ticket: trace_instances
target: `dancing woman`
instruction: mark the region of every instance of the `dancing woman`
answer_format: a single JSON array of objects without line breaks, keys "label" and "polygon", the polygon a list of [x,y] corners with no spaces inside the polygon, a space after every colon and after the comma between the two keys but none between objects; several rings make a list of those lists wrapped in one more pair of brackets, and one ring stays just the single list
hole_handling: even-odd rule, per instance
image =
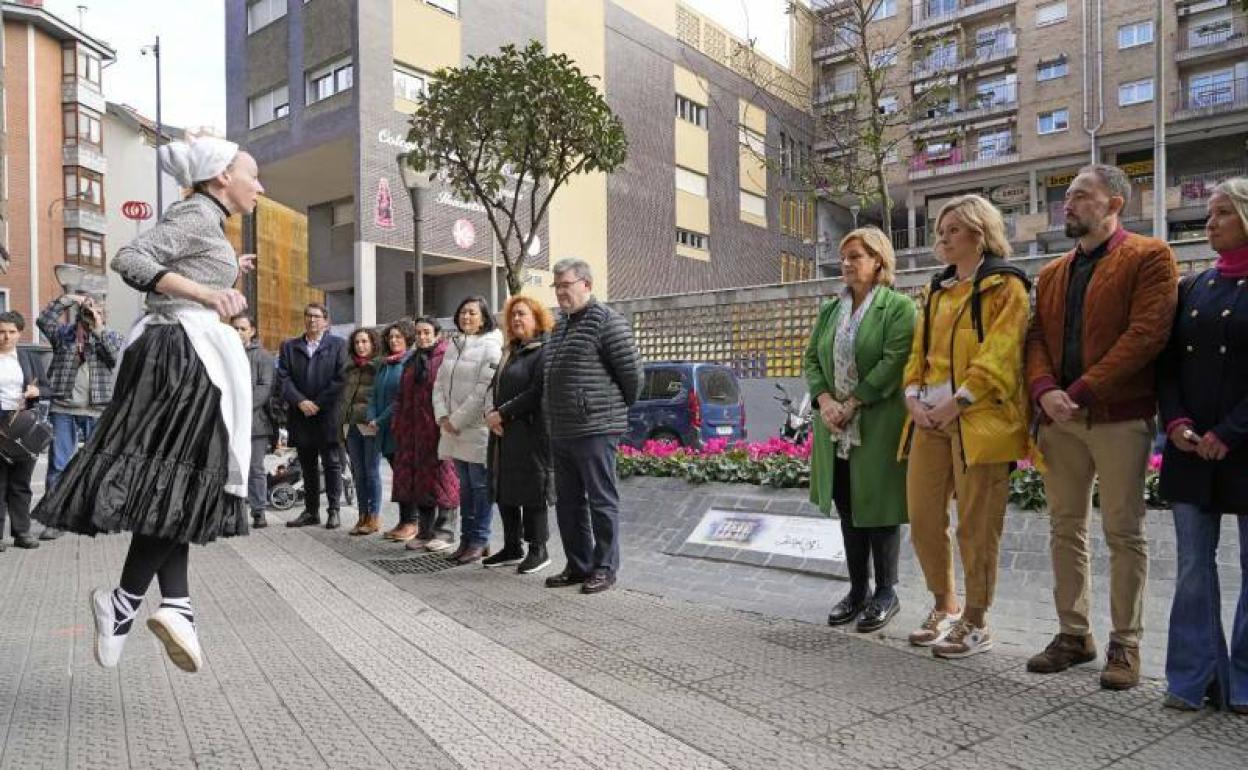
[{"label": "dancing woman", "polygon": [[245,310],[245,297],[232,288],[241,269],[253,268],[254,256],[238,257],[224,234],[224,220],[232,214],[252,211],[262,190],[255,160],[231,141],[203,137],[190,145],[174,142],[160,148],[161,166],[192,194],[169,207],[159,223],[119,250],[111,265],[130,286],[146,293],[147,314],[130,332],[112,399],[85,448],[76,454],[53,492],[43,498],[33,516],[46,525],[86,535],[130,531],[132,538],[118,586],[93,590],[90,601],[96,628],[95,656],[101,666],[115,667],[140,605],[154,576],[158,579],[163,601],[147,622],[176,666],[193,673],[202,667],[202,656],[189,599],[188,543],[206,544],[220,536],[247,535],[246,489],[250,450],[251,393],[249,364],[238,336],[224,321]]}]

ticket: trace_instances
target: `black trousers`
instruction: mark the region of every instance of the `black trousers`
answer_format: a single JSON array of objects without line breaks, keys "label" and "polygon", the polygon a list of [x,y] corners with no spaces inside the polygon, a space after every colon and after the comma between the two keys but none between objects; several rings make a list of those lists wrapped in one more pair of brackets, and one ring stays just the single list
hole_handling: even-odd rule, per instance
[{"label": "black trousers", "polygon": [[123,590],[134,595],[144,596],[154,576],[158,578],[162,596],[168,598],[179,598],[189,596],[188,568],[189,564],[189,548],[188,543],[135,534],[132,539],[119,583]]},{"label": "black trousers", "polygon": [[599,568],[616,573],[620,560],[618,494],[616,480],[616,456],[619,438],[611,435],[597,435],[578,438],[552,440],[552,455],[556,489],[556,513],[568,570],[575,575],[587,575]]},{"label": "black trousers", "polygon": [[319,512],[322,476],[317,461],[324,467],[325,491],[328,501],[328,511],[338,511],[342,488],[341,463],[341,448],[337,443],[314,447],[296,447],[297,457],[301,468],[305,493],[305,507],[309,512]]},{"label": "black trousers", "polygon": [[0,459],[0,538],[3,538],[5,516],[8,515],[11,533],[14,538],[29,534],[31,523],[30,515],[32,494],[31,479],[37,462],[33,459],[9,463]]},{"label": "black trousers", "polygon": [[845,547],[847,567],[853,592],[863,596],[869,593],[871,568],[874,561],[876,589],[895,586],[898,581],[898,568],[900,545],[900,526],[860,527],[854,525],[851,501],[850,468],[848,460],[837,458],[834,463],[833,498],[840,520]]},{"label": "black trousers", "polygon": [[511,506],[500,504],[498,506],[503,528],[504,549],[515,552],[521,549],[523,541],[533,545],[544,545],[549,537],[548,510],[546,506]]}]

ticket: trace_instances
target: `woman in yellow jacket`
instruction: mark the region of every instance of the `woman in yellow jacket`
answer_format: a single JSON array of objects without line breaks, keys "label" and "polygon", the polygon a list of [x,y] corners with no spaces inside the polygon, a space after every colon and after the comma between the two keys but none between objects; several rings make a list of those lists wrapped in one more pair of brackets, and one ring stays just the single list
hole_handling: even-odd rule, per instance
[{"label": "woman in yellow jacket", "polygon": [[[925,289],[904,379],[908,418],[899,454],[908,455],[907,494],[912,542],[934,600],[933,610],[909,639],[912,644],[931,647],[937,657],[960,658],[986,651],[994,644],[985,618],[995,589],[999,546],[1008,498],[1010,465],[1027,454],[1026,398],[1022,384],[1023,343],[1029,315],[1029,284],[1023,271],[1005,261],[1011,251],[1001,213],[980,195],[956,196],[941,208],[936,220],[938,257],[948,266]],[[949,499],[955,495],[958,508],[957,535],[964,573],[965,607],[960,607],[955,589],[949,525]]]}]

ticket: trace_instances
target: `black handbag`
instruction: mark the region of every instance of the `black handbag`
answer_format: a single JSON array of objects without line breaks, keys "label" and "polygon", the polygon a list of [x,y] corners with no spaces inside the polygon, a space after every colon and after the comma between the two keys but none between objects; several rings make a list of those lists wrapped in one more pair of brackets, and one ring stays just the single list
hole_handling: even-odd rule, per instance
[{"label": "black handbag", "polygon": [[6,419],[0,420],[0,458],[11,464],[26,461],[35,460],[50,445],[53,435],[52,427],[46,420],[42,419],[39,411],[35,409],[25,409],[12,412]]}]

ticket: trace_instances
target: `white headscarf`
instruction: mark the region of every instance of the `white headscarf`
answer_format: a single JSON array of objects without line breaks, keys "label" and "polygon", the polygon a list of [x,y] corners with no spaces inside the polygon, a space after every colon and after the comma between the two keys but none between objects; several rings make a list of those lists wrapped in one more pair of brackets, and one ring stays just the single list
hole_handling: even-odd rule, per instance
[{"label": "white headscarf", "polygon": [[200,137],[189,143],[175,141],[161,146],[158,151],[162,168],[176,180],[181,187],[186,188],[192,187],[196,182],[212,179],[225,170],[239,153],[239,146],[234,142],[214,137]]}]

